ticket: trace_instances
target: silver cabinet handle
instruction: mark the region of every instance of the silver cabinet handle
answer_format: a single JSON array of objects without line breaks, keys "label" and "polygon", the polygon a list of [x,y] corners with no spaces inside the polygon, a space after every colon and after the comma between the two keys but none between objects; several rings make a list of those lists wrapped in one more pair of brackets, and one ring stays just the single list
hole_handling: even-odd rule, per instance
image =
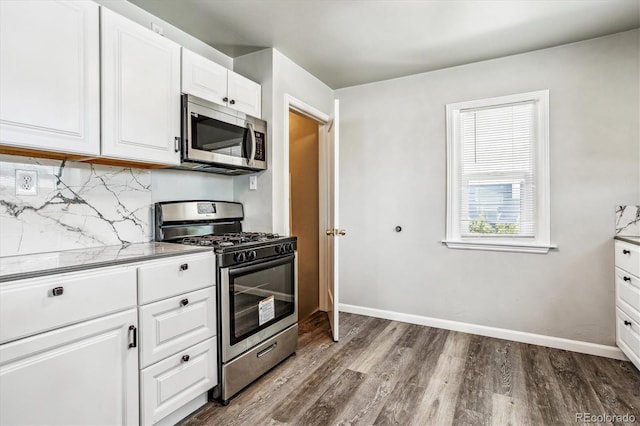
[{"label": "silver cabinet handle", "polygon": [[133,348],[137,347],[137,328],[133,325],[132,324],[129,328],[129,342],[128,346],[129,348]]},{"label": "silver cabinet handle", "polygon": [[277,342],[274,342],[273,344],[261,351],[257,353],[257,357],[259,358],[265,355],[276,348],[277,346]]}]

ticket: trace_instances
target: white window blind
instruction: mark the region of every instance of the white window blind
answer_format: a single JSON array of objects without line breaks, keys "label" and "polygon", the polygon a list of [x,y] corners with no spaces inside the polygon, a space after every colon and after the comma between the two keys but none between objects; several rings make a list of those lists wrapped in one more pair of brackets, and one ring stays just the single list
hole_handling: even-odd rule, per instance
[{"label": "white window blind", "polygon": [[534,122],[535,109],[532,101],[486,108],[465,109],[460,112],[462,163],[459,168],[460,230],[463,236],[535,237],[535,199],[533,195],[535,191],[533,178],[535,145]]},{"label": "white window blind", "polygon": [[550,248],[548,146],[548,91],[540,91],[447,105],[447,235],[445,241],[449,247],[535,252],[546,252]]}]

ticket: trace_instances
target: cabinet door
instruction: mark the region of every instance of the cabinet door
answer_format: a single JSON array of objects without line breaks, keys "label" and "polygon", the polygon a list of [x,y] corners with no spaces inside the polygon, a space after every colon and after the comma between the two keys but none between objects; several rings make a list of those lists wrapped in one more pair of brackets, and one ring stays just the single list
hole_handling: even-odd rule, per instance
[{"label": "cabinet door", "polygon": [[259,118],[261,118],[261,85],[258,84],[242,76],[231,71],[228,71],[228,94],[230,107],[249,115]]},{"label": "cabinet door", "polygon": [[103,7],[101,14],[102,48],[102,155],[113,158],[159,164],[175,165],[180,163],[179,148],[175,141],[180,134],[180,49],[179,45]]},{"label": "cabinet door", "polygon": [[184,48],[182,50],[182,92],[194,95],[209,101],[222,105],[226,105],[227,91],[227,69],[218,64],[192,52]]},{"label": "cabinet door", "polygon": [[0,346],[0,425],[41,425],[138,424],[137,348],[129,348],[129,327],[137,324],[136,309],[127,311],[34,336]]},{"label": "cabinet door", "polygon": [[4,145],[60,152],[95,155],[99,154],[100,139],[99,116],[99,38],[98,5],[92,2],[64,1],[13,1],[1,0],[0,8],[0,143]]}]

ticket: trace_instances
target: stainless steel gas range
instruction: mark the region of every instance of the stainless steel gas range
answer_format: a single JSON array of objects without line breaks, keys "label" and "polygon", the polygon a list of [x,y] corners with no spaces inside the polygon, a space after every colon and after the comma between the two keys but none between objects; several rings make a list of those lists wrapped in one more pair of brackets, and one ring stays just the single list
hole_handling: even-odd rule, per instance
[{"label": "stainless steel gas range", "polygon": [[155,239],[159,241],[206,246],[210,246],[216,255],[217,287],[218,369],[219,383],[211,395],[226,405],[232,396],[297,350],[297,282],[296,237],[282,237],[277,234],[242,232],[243,208],[241,203],[213,201],[182,201],[155,203]]}]

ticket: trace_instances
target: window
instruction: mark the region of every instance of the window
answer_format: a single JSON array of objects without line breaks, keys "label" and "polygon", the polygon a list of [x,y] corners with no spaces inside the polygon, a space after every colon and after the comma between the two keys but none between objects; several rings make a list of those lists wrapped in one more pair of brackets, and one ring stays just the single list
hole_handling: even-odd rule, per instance
[{"label": "window", "polygon": [[550,249],[548,139],[548,90],[447,105],[447,233],[445,243],[451,248],[462,248],[545,253]]}]

